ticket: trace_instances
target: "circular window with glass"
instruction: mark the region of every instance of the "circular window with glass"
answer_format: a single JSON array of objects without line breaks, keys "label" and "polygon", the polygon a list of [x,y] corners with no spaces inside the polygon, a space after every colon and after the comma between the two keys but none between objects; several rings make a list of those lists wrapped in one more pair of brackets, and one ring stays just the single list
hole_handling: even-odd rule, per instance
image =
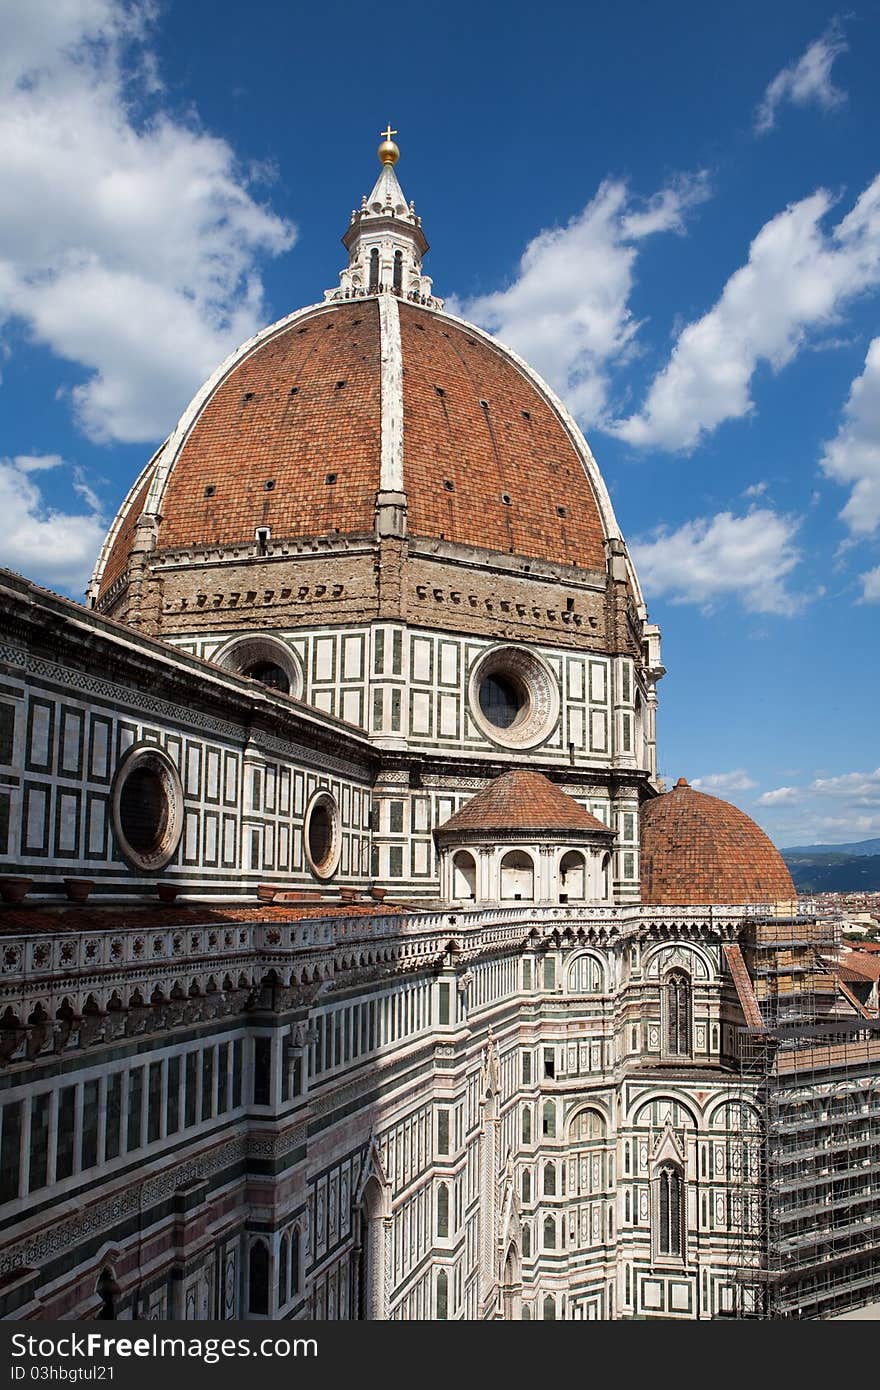
[{"label": "circular window with glass", "polygon": [[166,753],[152,745],[136,745],[129,750],[116,772],[111,793],[111,819],[114,835],[122,857],[131,867],[144,871],[156,871],[168,864],[177,851],[183,828],[183,792],[177,768]]},{"label": "circular window with glass", "polygon": [[306,808],[304,827],[304,840],[308,862],[315,876],[322,880],[327,880],[334,874],[338,866],[341,848],[340,820],[338,804],[330,792],[320,791],[312,796]]},{"label": "circular window with glass", "polygon": [[547,738],[554,728],[559,710],[558,684],[548,666],[534,653],[525,648],[504,645],[485,653],[472,669],[469,690],[469,703],[474,720],[482,732],[494,742],[506,747],[525,748],[534,746]]}]

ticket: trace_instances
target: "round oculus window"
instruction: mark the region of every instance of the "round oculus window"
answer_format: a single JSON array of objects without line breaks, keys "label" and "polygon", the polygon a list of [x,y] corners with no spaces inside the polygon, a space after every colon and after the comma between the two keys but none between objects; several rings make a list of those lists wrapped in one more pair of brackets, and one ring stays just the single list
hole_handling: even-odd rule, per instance
[{"label": "round oculus window", "polygon": [[111,818],[113,830],[121,855],[130,867],[148,872],[161,869],[175,856],[181,837],[183,824],[183,793],[177,768],[166,754],[153,746],[140,746],[130,749],[115,774],[111,795]]},{"label": "round oculus window", "polygon": [[543,741],[553,730],[559,713],[559,698],[557,682],[547,665],[534,653],[525,648],[506,646],[493,649],[482,656],[472,670],[469,687],[470,708],[477,725],[488,738],[504,747],[529,748]]},{"label": "round oculus window", "polygon": [[235,673],[258,681],[269,689],[299,697],[303,689],[302,673],[298,655],[283,641],[270,635],[239,637],[221,649],[213,658],[222,667]]},{"label": "round oculus window", "polygon": [[265,686],[286,694],[290,693],[290,679],[286,671],[276,664],[270,661],[258,661],[242,671],[243,675],[258,681]]},{"label": "round oculus window", "polygon": [[337,802],[330,793],[321,791],[314,794],[306,809],[304,835],[307,857],[311,868],[316,877],[323,880],[330,879],[337,869],[341,850],[340,818]]}]

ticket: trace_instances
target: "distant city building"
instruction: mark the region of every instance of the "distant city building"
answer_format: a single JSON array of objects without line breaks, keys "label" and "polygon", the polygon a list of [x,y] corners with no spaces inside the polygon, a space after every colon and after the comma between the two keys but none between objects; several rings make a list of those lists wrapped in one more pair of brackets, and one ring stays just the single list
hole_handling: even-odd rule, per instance
[{"label": "distant city building", "polygon": [[351,217],[339,287],[246,342],[206,383],[128,493],[100,554],[85,609],[6,572],[0,578],[0,893],[0,1222],[0,1296],[4,1318],[535,1319],[826,1317],[876,1300],[880,1283],[880,1057],[875,973],[841,949],[833,916],[799,909],[787,867],[764,833],[738,809],[679,782],[665,794],[657,778],[656,716],[661,647],[593,454],[569,413],[531,368],[482,330],[446,312],[422,266],[428,240],[398,181],[390,127],[375,188]]}]

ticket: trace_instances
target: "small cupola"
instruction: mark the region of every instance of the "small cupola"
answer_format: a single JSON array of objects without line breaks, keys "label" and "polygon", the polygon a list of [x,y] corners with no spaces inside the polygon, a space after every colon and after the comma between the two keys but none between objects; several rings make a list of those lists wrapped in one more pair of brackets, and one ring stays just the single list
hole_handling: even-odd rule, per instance
[{"label": "small cupola", "polygon": [[440,858],[441,896],[447,902],[479,905],[485,903],[515,905],[540,902],[577,905],[612,902],[613,887],[611,864],[613,832],[546,776],[517,768],[491,781],[434,832]]}]

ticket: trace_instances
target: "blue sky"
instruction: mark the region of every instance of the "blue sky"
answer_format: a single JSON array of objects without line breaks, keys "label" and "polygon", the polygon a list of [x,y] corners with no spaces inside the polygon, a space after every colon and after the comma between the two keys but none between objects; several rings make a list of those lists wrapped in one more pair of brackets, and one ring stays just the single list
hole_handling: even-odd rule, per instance
[{"label": "blue sky", "polygon": [[389,119],[399,131],[401,184],[424,218],[436,293],[518,349],[548,378],[579,417],[605,476],[665,645],[660,728],[660,770],[738,802],[782,845],[880,835],[880,740],[876,737],[880,598],[880,3],[842,11],[806,0],[714,7],[698,3],[448,3],[439,10],[227,0],[3,0],[0,78],[0,498],[0,562],[79,597],[107,525],[130,482],[205,377],[237,342],[336,283],[349,211],[374,181],[377,134]]}]

